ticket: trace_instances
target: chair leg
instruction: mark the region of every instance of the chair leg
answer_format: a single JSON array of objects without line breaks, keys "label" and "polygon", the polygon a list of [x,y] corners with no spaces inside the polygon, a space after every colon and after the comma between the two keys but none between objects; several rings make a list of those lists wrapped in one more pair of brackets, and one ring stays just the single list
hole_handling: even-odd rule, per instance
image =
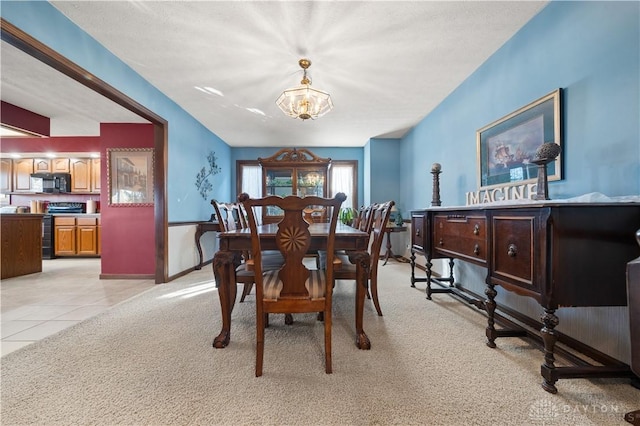
[{"label": "chair leg", "polygon": [[258,309],[256,317],[257,322],[256,325],[256,363],[255,376],[258,377],[262,376],[263,365],[264,349],[265,322],[265,317],[269,314],[264,314]]},{"label": "chair leg", "polygon": [[331,328],[332,326],[332,314],[330,310],[324,312],[324,320],[325,342],[325,370],[326,374],[332,374],[332,338],[331,334],[332,332]]},{"label": "chair leg", "polygon": [[292,325],[294,321],[293,319],[293,315],[291,313],[287,313],[286,315],[285,313],[285,317],[284,321],[286,325]]},{"label": "chair leg", "polygon": [[243,292],[240,301],[240,303],[244,302],[246,296],[250,294],[253,287],[253,283],[245,283],[243,288]]},{"label": "chair leg", "polygon": [[379,316],[383,316],[380,305],[378,297],[377,280],[377,276],[373,275],[370,281],[370,287],[374,304],[376,310]]}]

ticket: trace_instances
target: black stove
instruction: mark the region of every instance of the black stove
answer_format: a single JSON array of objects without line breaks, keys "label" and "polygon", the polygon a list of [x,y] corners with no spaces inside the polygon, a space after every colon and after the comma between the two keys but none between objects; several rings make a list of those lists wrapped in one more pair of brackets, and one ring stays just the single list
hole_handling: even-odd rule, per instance
[{"label": "black stove", "polygon": [[48,205],[48,214],[74,213],[84,213],[86,210],[86,203],[82,202],[50,202]]}]

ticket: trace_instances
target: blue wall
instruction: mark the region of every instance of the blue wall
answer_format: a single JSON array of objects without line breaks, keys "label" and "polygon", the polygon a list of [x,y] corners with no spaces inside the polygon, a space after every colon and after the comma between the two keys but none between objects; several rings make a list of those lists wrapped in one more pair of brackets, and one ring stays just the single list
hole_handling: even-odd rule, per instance
[{"label": "blue wall", "polygon": [[560,199],[599,191],[609,196],[640,194],[640,22],[640,2],[559,2],[553,1],[480,67],[432,112],[402,139],[400,157],[402,164],[400,175],[403,204],[410,208],[428,208],[431,198],[431,163],[442,163],[441,196],[443,206],[465,205],[465,192],[476,191],[479,186],[476,161],[476,130],[559,88],[564,89],[564,138],[563,142],[564,180],[549,183],[550,198]]},{"label": "blue wall", "polygon": [[368,204],[383,202],[390,200],[394,200],[398,208],[402,210],[404,218],[409,216],[405,214],[399,199],[400,193],[400,140],[396,139],[378,139],[374,138],[369,141],[369,163],[371,184],[369,193],[370,199]]},{"label": "blue wall", "polygon": [[165,119],[169,122],[167,188],[168,218],[169,222],[176,221],[202,220],[209,218],[211,213],[210,198],[202,199],[195,184],[197,171],[206,164],[206,155],[213,150],[218,157],[222,172],[210,179],[215,191],[224,199],[229,197],[230,180],[232,175],[227,165],[230,163],[230,147],[214,134],[209,131],[185,111],[141,77],[127,65],[112,54],[47,2],[33,1],[20,2],[2,1],[0,13],[3,18],[40,41]]}]

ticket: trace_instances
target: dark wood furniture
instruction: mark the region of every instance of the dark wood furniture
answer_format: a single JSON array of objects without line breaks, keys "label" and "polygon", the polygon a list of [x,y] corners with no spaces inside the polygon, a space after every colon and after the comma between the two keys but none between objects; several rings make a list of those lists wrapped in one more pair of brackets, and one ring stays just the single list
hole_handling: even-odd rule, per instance
[{"label": "dark wood furniture", "polygon": [[[555,312],[559,306],[623,306],[627,304],[625,272],[627,262],[640,255],[640,249],[633,238],[640,225],[640,203],[586,204],[551,202],[540,202],[507,206],[477,206],[450,208],[434,208],[412,212],[411,283],[426,282],[428,300],[433,293],[453,293],[465,298],[460,286],[453,279],[453,260],[458,259],[488,268],[486,300],[465,300],[487,311],[488,321],[486,332],[488,346],[494,347],[497,337],[523,335],[522,330],[505,329],[497,331],[495,324],[497,285],[521,295],[534,298],[543,307],[541,335],[544,345],[544,362],[541,367],[543,389],[556,394],[555,384],[559,378],[616,377],[630,376],[629,367],[619,362],[609,366],[582,365],[569,367],[555,367],[554,349],[559,334],[555,329],[559,322]],[[450,258],[450,277],[442,279],[432,278],[431,260],[435,258]],[[415,254],[426,256],[426,278],[415,278]],[[442,284],[436,289],[431,288],[431,283]]]},{"label": "dark wood furniture", "polygon": [[[254,261],[256,292],[256,378],[262,375],[265,344],[265,328],[270,313],[320,313],[324,324],[325,356],[325,373],[332,374],[332,341],[331,337],[332,321],[333,266],[335,235],[340,207],[346,198],[345,194],[339,193],[332,199],[310,196],[302,197],[290,196],[282,198],[274,196],[252,199],[246,194],[241,194],[239,198],[247,214],[247,220],[251,234],[251,256]],[[329,268],[309,270],[304,261],[311,242],[310,224],[304,216],[302,211],[310,205],[320,206],[330,213],[327,234],[323,237]],[[284,217],[277,225],[276,246],[284,260],[282,267],[274,270],[262,270],[262,243],[258,229],[258,216],[267,206],[276,206],[284,212]],[[286,363],[287,359],[282,359],[279,363]]]},{"label": "dark wood furniture", "polygon": [[[640,359],[640,256],[627,264],[627,286],[629,313],[631,352],[631,360],[630,367],[637,377],[633,385],[640,388]],[[639,246],[640,244],[640,229],[636,233],[636,239]]]},{"label": "dark wood furniture", "polygon": [[[251,250],[251,233],[249,229],[240,229],[234,231],[219,233],[220,250],[214,255],[213,266],[221,307],[222,329],[212,344],[217,348],[224,348],[229,344],[231,333],[231,314],[236,299],[237,291],[235,271],[240,262],[240,254],[245,251]],[[355,320],[356,342],[357,347],[361,349],[370,349],[371,343],[363,328],[363,320],[364,302],[367,285],[367,274],[370,264],[370,257],[367,251],[369,236],[366,232],[338,223],[336,228],[335,249],[350,251],[350,262],[355,264],[357,269],[357,280],[355,307]],[[329,229],[329,223],[314,223],[309,225],[311,240],[308,250],[326,250],[327,236]],[[272,223],[259,226],[257,231],[261,239],[261,249],[266,250],[277,250],[276,242],[277,224]]]},{"label": "dark wood furniture", "polygon": [[384,261],[383,266],[387,264],[387,263],[390,258],[395,260],[399,262],[403,262],[402,256],[398,255],[395,255],[392,251],[391,237],[391,233],[401,232],[405,232],[408,228],[405,226],[398,226],[392,225],[394,226],[385,226],[384,232],[387,237],[386,242],[387,240],[386,247],[386,252],[384,256]]},{"label": "dark wood furniture", "polygon": [[43,227],[42,226],[43,214],[0,214],[0,263],[1,269],[0,278],[4,279],[34,273],[42,271],[42,237]]},{"label": "dark wood furniture", "polygon": [[213,214],[210,221],[197,223],[196,227],[195,238],[196,250],[197,248],[199,258],[199,262],[194,269],[199,270],[203,267],[203,257],[202,248],[200,242],[200,237],[207,232],[220,232],[220,226],[217,221],[213,221]]},{"label": "dark wood furniture", "polygon": [[[263,197],[271,195],[285,196],[289,195],[326,197],[328,185],[328,172],[332,159],[319,157],[307,149],[285,149],[279,151],[269,158],[258,158],[258,163],[262,166],[263,180]],[[282,219],[282,211],[273,205],[263,210],[263,223],[273,223]]]},{"label": "dark wood furniture", "polygon": [[[385,229],[390,215],[391,209],[395,204],[394,200],[384,203],[376,204],[370,212],[370,222],[371,226],[369,231],[372,235],[372,239],[369,251],[371,262],[368,275],[373,302],[379,316],[383,315],[381,309],[378,296],[378,282],[377,278],[378,274],[378,264],[382,243],[385,233]],[[340,261],[334,273],[335,280],[355,280],[357,277],[357,270],[356,266],[350,263],[347,255],[339,254],[337,257]],[[328,263],[324,260],[324,264]]]}]

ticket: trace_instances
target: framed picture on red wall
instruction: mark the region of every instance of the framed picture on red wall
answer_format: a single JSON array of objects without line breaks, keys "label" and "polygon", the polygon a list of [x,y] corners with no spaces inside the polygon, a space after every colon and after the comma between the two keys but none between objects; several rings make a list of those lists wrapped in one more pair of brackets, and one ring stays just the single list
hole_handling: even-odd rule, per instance
[{"label": "framed picture on red wall", "polygon": [[153,148],[113,148],[107,150],[107,170],[108,206],[153,206],[154,202],[153,174],[154,154]]}]

